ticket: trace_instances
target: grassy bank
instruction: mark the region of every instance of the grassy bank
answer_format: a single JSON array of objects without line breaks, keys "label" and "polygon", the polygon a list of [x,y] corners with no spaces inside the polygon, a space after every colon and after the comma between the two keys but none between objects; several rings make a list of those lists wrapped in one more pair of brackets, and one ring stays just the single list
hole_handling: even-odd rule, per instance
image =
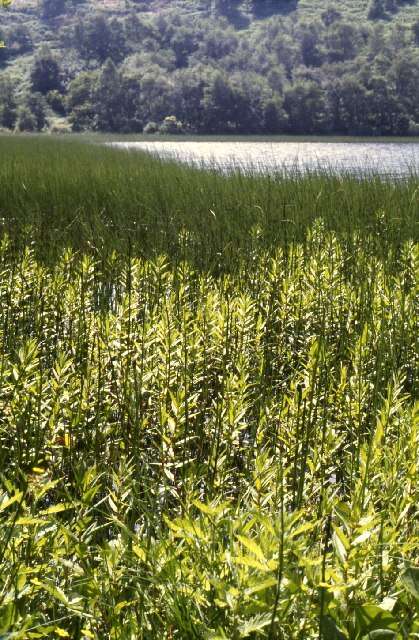
[{"label": "grassy bank", "polygon": [[0,253],[0,638],[203,639],[366,640],[375,638],[414,639],[419,633],[418,605],[417,472],[418,456],[416,298],[418,255],[416,232],[417,178],[394,184],[369,175],[363,180],[322,175],[281,178],[205,173],[138,155],[80,144],[11,139],[1,141],[0,202],[3,231]]}]

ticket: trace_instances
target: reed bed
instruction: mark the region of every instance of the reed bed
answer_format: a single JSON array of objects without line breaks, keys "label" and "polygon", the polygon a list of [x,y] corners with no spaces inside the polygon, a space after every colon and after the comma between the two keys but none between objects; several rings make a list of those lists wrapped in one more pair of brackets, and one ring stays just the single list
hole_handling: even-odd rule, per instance
[{"label": "reed bed", "polygon": [[108,149],[36,139],[0,141],[5,154],[0,170],[0,208],[4,223],[0,252],[0,638],[186,639],[407,640],[419,637],[418,499],[417,306],[418,249],[415,226],[417,178],[396,184],[370,175],[363,180],[319,174],[302,177],[221,176]]},{"label": "reed bed", "polygon": [[[105,253],[112,250],[127,253],[130,245],[136,256],[153,257],[165,253],[174,261],[186,259],[198,268],[222,272],[236,268],[237,258],[249,255],[255,232],[258,236],[258,244],[270,249],[294,241],[304,242],[307,229],[320,215],[327,229],[346,236],[354,231],[367,232],[377,254],[387,256],[389,246],[399,245],[413,237],[417,240],[418,180],[414,172],[403,181],[382,178],[370,172],[363,178],[318,170],[302,175],[296,171],[286,176],[281,173],[264,176],[238,170],[227,177],[216,170],[204,171],[132,151],[115,150],[102,145],[27,136],[22,138],[0,137],[0,230],[9,235],[19,249],[33,242],[39,258],[44,262],[56,260],[65,248],[71,247],[77,251]],[[188,235],[188,243],[184,242],[184,229]]]}]

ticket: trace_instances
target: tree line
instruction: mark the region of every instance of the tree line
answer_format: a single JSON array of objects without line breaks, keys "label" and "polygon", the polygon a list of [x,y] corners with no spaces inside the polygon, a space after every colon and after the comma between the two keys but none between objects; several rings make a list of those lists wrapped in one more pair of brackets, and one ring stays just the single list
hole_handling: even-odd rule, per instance
[{"label": "tree line", "polygon": [[[419,20],[410,26],[385,21],[403,0],[370,0],[369,22],[358,24],[349,21],[336,5],[326,6],[317,19],[296,18],[296,14],[274,15],[246,24],[237,23],[234,19],[239,3],[235,0],[219,0],[211,5],[211,12],[184,13],[167,9],[152,15],[141,13],[146,0],[138,0],[124,16],[115,19],[99,11],[83,11],[83,0],[42,0],[39,13],[44,24],[55,31],[53,46],[34,48],[32,31],[22,23],[0,36],[8,45],[0,50],[0,127],[23,130],[42,130],[56,118],[75,131],[94,130],[116,132],[264,133],[398,135],[419,133]],[[7,65],[18,55],[33,55],[26,89],[6,73]]]}]

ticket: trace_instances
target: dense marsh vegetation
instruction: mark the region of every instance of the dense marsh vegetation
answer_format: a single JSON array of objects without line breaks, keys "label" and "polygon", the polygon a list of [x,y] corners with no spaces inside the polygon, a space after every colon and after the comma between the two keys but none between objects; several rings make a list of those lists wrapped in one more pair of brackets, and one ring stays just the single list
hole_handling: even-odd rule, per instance
[{"label": "dense marsh vegetation", "polygon": [[70,142],[1,139],[0,200],[2,235],[0,250],[0,636],[6,638],[220,639],[255,638],[310,640],[413,639],[419,637],[419,584],[417,522],[418,489],[417,348],[417,176],[396,184],[372,175],[361,180],[324,174],[267,177],[199,171],[135,154]]}]

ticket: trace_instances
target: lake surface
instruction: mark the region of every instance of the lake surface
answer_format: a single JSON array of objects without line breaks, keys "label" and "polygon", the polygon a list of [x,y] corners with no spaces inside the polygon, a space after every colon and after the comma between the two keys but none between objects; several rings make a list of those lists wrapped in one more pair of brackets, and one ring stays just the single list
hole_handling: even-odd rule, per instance
[{"label": "lake surface", "polygon": [[119,148],[144,151],[157,155],[162,158],[168,158],[208,168],[218,167],[222,170],[233,170],[237,168],[244,170],[255,170],[260,172],[293,171],[303,172],[309,170],[326,169],[342,173],[358,173],[369,171],[383,175],[402,177],[413,173],[419,173],[419,142],[311,142],[243,141],[153,141],[136,142],[113,142],[108,144]]}]

